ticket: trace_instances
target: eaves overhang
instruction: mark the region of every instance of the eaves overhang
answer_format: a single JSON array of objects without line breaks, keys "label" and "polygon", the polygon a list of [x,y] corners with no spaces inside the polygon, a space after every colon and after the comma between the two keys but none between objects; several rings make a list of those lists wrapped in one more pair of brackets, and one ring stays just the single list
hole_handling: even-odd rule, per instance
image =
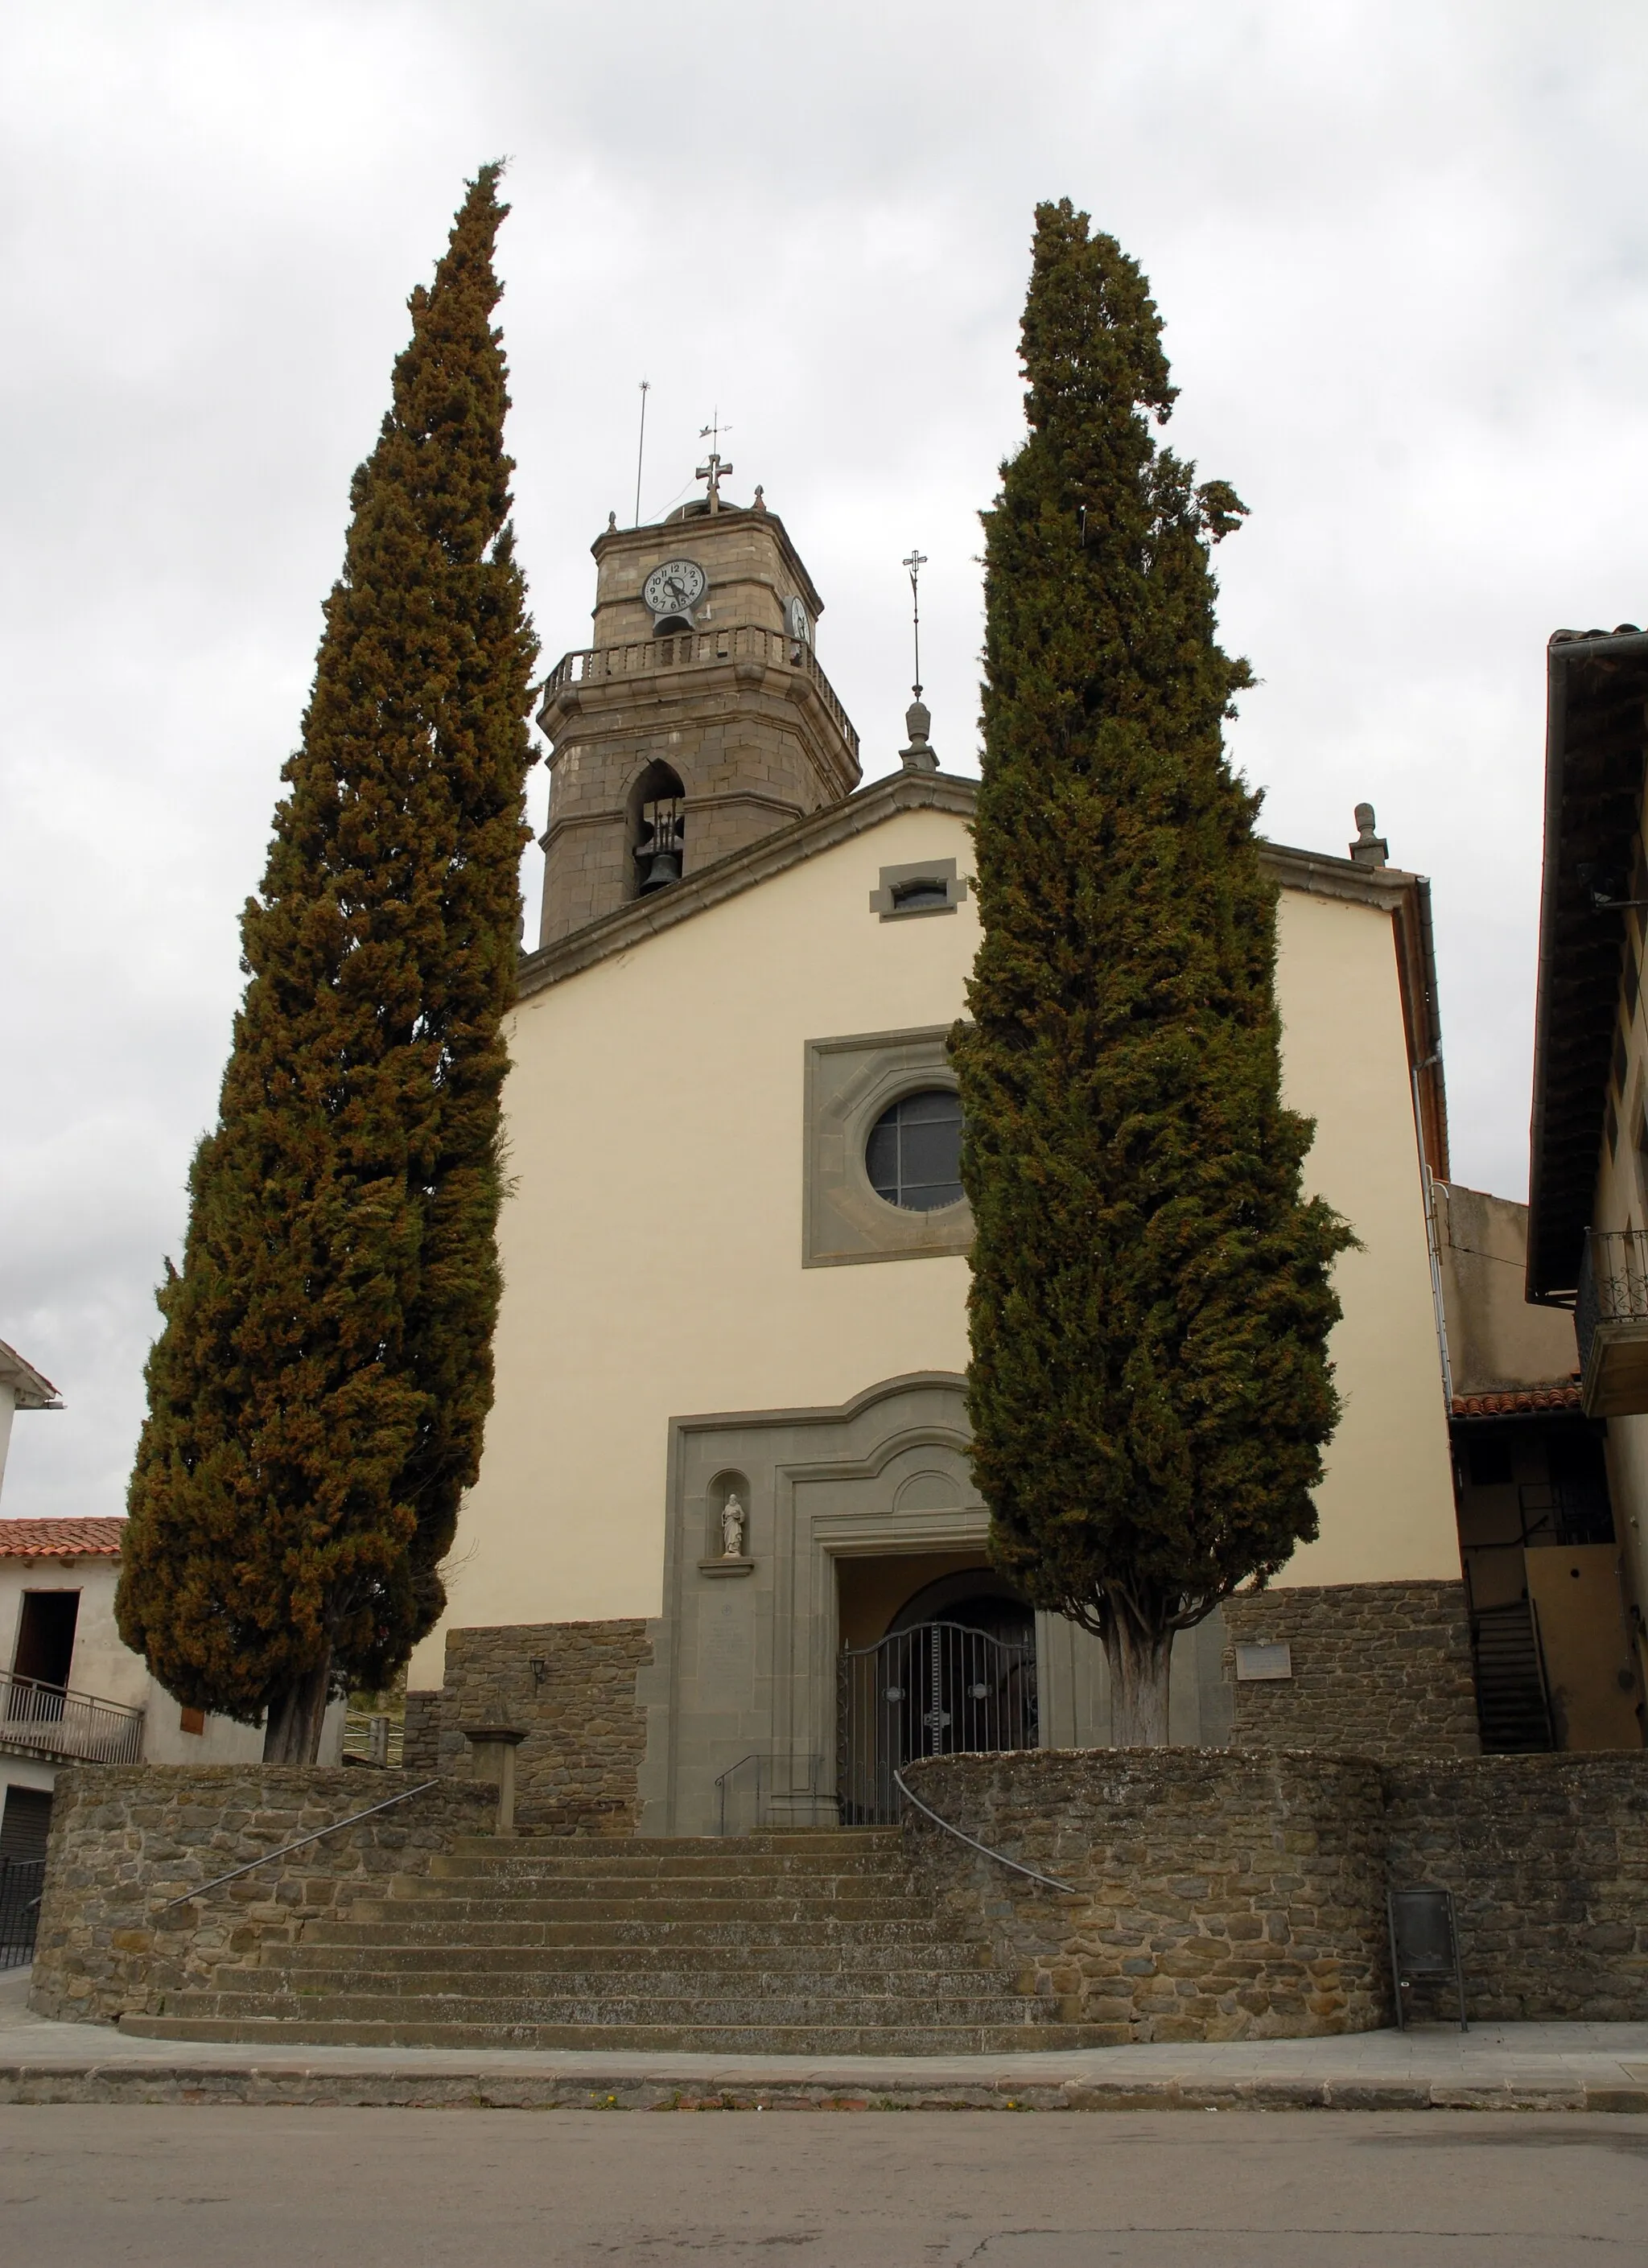
[{"label": "eaves overhang", "polygon": [[63,1404],[55,1387],[7,1344],[0,1341],[0,1386],[10,1386],[15,1397],[15,1407],[19,1410],[60,1409]]},{"label": "eaves overhang", "polygon": [[1648,635],[1629,625],[1614,632],[1557,632],[1548,644],[1544,831],[1532,1104],[1526,1295],[1534,1303],[1569,1304],[1576,1293],[1597,1179],[1621,983],[1627,915],[1596,900],[1628,896],[1641,810],[1648,730]]}]

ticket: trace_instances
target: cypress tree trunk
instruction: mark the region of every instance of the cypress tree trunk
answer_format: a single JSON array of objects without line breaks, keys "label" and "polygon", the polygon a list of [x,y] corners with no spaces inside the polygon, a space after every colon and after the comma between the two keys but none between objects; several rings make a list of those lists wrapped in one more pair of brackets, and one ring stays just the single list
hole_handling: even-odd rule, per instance
[{"label": "cypress tree trunk", "polygon": [[431,287],[411,296],[412,338],[394,368],[393,402],[373,454],[354,476],[344,573],[330,595],[300,749],[288,761],[262,890],[242,917],[244,992],[215,1127],[195,1155],[182,1269],[166,1268],[117,1605],[121,1633],[180,1700],[266,1726],[270,1759],[312,1761],[329,1690],[386,1684],[445,1603],[440,1576],[491,1399],[503,1015],[513,998],[532,638],[513,549],[501,337],[493,328],[498,166],[472,183]]},{"label": "cypress tree trunk", "polygon": [[993,1514],[992,1556],[1035,1604],[1072,1617],[1105,1644],[1119,1744],[1164,1743],[1171,1643],[1245,1580],[1265,1581],[1317,1528],[1312,1493],[1339,1410],[1325,1344],[1339,1313],[1330,1268],[1351,1234],[1325,1204],[1301,1194],[1312,1123],[1281,1106],[1274,887],[1260,865],[1253,828],[1259,804],[1224,761],[1221,724],[1249,671],[1218,648],[1208,546],[1237,526],[1245,509],[1225,482],[1204,482],[1153,438],[1173,401],[1156,310],[1138,268],[1067,202],[1040,206],[1023,335],[1030,432],[987,519],[985,754],[976,833],[982,945],[953,1049],[965,1112],[963,1174],[974,1213],[969,1395],[975,1474]]},{"label": "cypress tree trunk", "polygon": [[280,1764],[313,1763],[316,1756],[329,1693],[331,1659],[329,1652],[285,1686],[268,1712],[263,1761]]}]

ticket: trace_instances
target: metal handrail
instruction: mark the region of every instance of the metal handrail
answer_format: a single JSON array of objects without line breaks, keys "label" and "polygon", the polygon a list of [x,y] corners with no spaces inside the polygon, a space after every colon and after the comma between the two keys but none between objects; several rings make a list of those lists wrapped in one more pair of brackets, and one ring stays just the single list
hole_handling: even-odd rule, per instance
[{"label": "metal handrail", "polygon": [[155,1910],[162,1914],[177,1905],[192,1901],[281,1857],[404,1801],[439,1785],[439,1778],[432,1778],[320,1830],[311,1832],[203,1884],[196,1886]]},{"label": "metal handrail", "polygon": [[946,1832],[983,1855],[1032,1880],[1065,1895],[1082,1895],[1076,1889],[1017,1862],[967,1834],[936,1813],[911,1790],[899,1770],[894,1769],[893,1781],[905,1800]]},{"label": "metal handrail", "polygon": [[0,1741],[81,1762],[119,1764],[139,1760],[145,1713],[141,1707],[109,1701],[70,1687],[0,1670]]},{"label": "metal handrail", "polygon": [[764,1751],[749,1752],[717,1778],[713,1784],[717,1791],[718,1803],[718,1837],[725,1837],[727,1784],[745,1764],[754,1762],[757,1767],[756,1784],[756,1800],[758,1813],[760,1800],[761,1780],[761,1766],[767,1759]]}]

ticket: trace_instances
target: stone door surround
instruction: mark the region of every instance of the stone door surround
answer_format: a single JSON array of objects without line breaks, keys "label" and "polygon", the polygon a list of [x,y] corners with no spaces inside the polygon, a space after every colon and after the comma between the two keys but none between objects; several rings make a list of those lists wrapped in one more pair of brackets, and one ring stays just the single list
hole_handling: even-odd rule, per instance
[{"label": "stone door surround", "polygon": [[[654,1631],[654,1667],[642,1673],[638,1693],[647,1707],[648,1741],[641,1779],[642,1832],[689,1833],[713,1831],[715,1777],[753,1752],[772,1757],[780,1808],[799,1822],[834,1819],[838,1557],[982,1548],[989,1519],[968,1470],[964,1379],[931,1371],[883,1381],[841,1406],[678,1418],[670,1424],[664,1613]],[[754,1565],[748,1580],[729,1583],[707,1580],[723,1504],[734,1488],[747,1508],[744,1553]]]}]

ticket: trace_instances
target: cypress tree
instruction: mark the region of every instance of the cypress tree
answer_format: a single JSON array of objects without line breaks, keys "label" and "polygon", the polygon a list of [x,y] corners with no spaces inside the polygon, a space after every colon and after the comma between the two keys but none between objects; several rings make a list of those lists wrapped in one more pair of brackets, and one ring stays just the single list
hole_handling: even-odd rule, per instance
[{"label": "cypress tree", "polygon": [[1251,673],[1216,643],[1209,550],[1245,513],[1238,497],[1156,441],[1174,399],[1155,306],[1141,269],[1067,201],[1039,207],[1022,341],[1029,432],[987,513],[984,770],[975,829],[982,943],[953,1049],[965,1112],[963,1176],[974,1213],[969,1397],[977,1480],[993,1513],[992,1556],[1034,1603],[1069,1616],[1105,1644],[1118,1745],[1164,1742],[1171,1642],[1250,1578],[1262,1584],[1318,1527],[1311,1493],[1339,1410],[1325,1343],[1339,1312],[1330,1267],[1354,1238],[1324,1202],[1303,1199],[1301,1169],[1314,1124],[1282,1105],[1275,983],[1276,888],[1262,869],[1253,831],[1260,799],[1231,773],[1221,727]]},{"label": "cypress tree", "polygon": [[344,571],[329,595],[300,748],[286,762],[262,888],[242,915],[244,989],[215,1127],[195,1153],[182,1267],[166,1263],[117,1607],[121,1633],[181,1701],[266,1726],[270,1761],[312,1761],[329,1693],[386,1684],[445,1603],[438,1565],[450,1547],[461,1492],[474,1480],[491,1390],[504,1014],[513,997],[533,639],[513,548],[502,336],[493,327],[499,166],[487,165],[470,185],[430,289],[418,288],[377,446],[354,475]]}]

